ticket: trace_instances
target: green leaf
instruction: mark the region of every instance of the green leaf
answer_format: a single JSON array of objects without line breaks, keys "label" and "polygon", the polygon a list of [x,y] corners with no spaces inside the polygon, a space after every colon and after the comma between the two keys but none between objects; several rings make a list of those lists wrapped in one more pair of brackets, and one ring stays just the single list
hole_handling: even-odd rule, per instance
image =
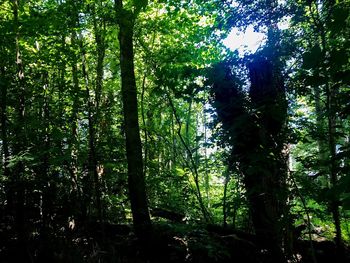
[{"label": "green leaf", "polygon": [[29,163],[27,162],[31,162],[35,159],[34,158],[28,151],[23,151],[16,155],[15,155],[9,160],[8,167],[11,168],[15,166],[20,162]]},{"label": "green leaf", "polygon": [[315,45],[314,47],[310,49],[310,51],[304,53],[303,56],[303,63],[302,67],[305,69],[308,69],[317,68],[321,60],[322,56],[322,51],[319,45]]},{"label": "green leaf", "polygon": [[347,70],[341,71],[338,70],[338,71],[334,73],[333,77],[335,81],[340,81],[344,83],[345,84],[350,84],[350,71],[348,68]]},{"label": "green leaf", "polygon": [[308,76],[305,78],[305,82],[304,82],[306,86],[313,86],[311,87],[319,86],[323,84],[325,84],[326,80],[326,78],[322,76]]},{"label": "green leaf", "polygon": [[343,209],[350,210],[350,193],[345,193],[341,195],[341,200]]},{"label": "green leaf", "polygon": [[336,34],[344,30],[346,30],[347,27],[346,26],[347,21],[346,21],[349,16],[349,8],[340,5],[336,5],[334,10],[333,13],[332,18],[334,18],[330,20],[328,24],[328,27],[333,34]]},{"label": "green leaf", "polygon": [[349,58],[347,55],[347,50],[345,49],[341,49],[339,50],[332,50],[330,54],[330,58],[331,68],[333,68],[337,71],[343,66],[349,63]]},{"label": "green leaf", "polygon": [[148,4],[148,0],[133,0],[133,5],[135,8],[135,13],[138,14],[141,10],[146,8]]},{"label": "green leaf", "polygon": [[213,209],[218,208],[219,208],[223,206],[223,204],[221,203],[214,203],[213,205],[212,203],[212,208],[215,208]]}]

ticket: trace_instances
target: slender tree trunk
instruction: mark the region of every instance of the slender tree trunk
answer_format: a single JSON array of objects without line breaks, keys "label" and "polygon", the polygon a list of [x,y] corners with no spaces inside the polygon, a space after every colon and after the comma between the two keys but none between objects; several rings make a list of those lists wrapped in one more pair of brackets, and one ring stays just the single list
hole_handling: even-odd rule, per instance
[{"label": "slender tree trunk", "polygon": [[[1,106],[0,104],[1,110],[1,130],[2,152],[2,159],[4,160],[3,165],[3,176],[5,177],[5,181],[10,179],[10,171],[8,167],[9,160],[10,156],[8,140],[7,111],[7,88],[8,82],[6,81],[6,77],[5,66],[2,65],[0,69],[0,75],[1,77],[0,86],[1,102],[0,100]],[[11,194],[8,190],[7,192],[7,205],[11,210],[12,205]]]},{"label": "slender tree trunk", "polygon": [[204,160],[205,164],[204,171],[204,177],[205,189],[207,204],[208,209],[210,209],[210,179],[208,169],[208,163],[207,144],[208,139],[207,132],[207,128],[206,111],[204,107],[203,112],[203,117],[204,135]]},{"label": "slender tree trunk", "polygon": [[139,238],[144,240],[149,238],[148,236],[151,231],[151,223],[148,208],[143,168],[142,150],[138,117],[137,89],[136,85],[134,65],[133,37],[134,25],[134,14],[130,11],[123,9],[121,0],[115,2],[118,13],[120,53],[120,58],[122,93],[123,108],[126,143],[126,149],[128,168],[128,178],[129,196],[131,204],[134,226],[136,234]]},{"label": "slender tree trunk", "polygon": [[105,54],[105,42],[104,38],[105,26],[104,22],[97,20],[95,12],[96,8],[94,4],[93,8],[94,22],[94,29],[96,45],[97,57],[96,76],[95,99],[95,105],[91,101],[89,106],[94,106],[95,113],[94,115],[90,112],[89,120],[90,142],[91,163],[92,165],[94,179],[95,197],[98,214],[98,217],[101,223],[103,220],[103,210],[101,202],[101,183],[99,179],[98,171],[98,155],[96,151],[97,149],[98,129],[97,129],[100,118],[100,102],[102,93],[103,85],[103,65]]},{"label": "slender tree trunk", "polygon": [[[79,221],[84,221],[86,216],[86,205],[83,199],[82,189],[79,185],[78,180],[78,113],[81,106],[79,100],[79,96],[80,90],[78,74],[78,68],[77,66],[78,60],[75,54],[72,60],[72,78],[73,84],[71,94],[72,92],[73,101],[72,112],[70,117],[71,129],[71,139],[70,143],[71,147],[69,168],[71,179],[72,188],[71,205],[71,210],[79,210],[78,217]],[[78,48],[76,36],[75,32],[71,32],[72,45],[74,48]],[[71,211],[75,213],[78,211]],[[74,209],[78,207],[80,209]]]},{"label": "slender tree trunk", "polygon": [[[12,4],[14,20],[14,25],[16,49],[17,82],[18,88],[17,119],[15,125],[16,130],[14,148],[14,154],[17,155],[21,154],[25,150],[26,144],[26,130],[25,107],[25,90],[24,69],[20,50],[19,13],[19,0],[12,0]],[[25,167],[23,161],[19,161],[14,168],[13,177],[13,181],[15,200],[15,227],[17,234],[21,257],[23,260],[27,255],[27,240],[28,240],[24,210],[25,208],[25,192],[24,171]]]},{"label": "slender tree trunk", "polygon": [[171,127],[172,151],[172,156],[171,154],[172,162],[172,170],[176,167],[177,163],[177,162],[176,139],[175,125],[174,120],[174,114],[172,110],[171,113]]},{"label": "slender tree trunk", "polygon": [[143,77],[142,82],[141,101],[141,110],[142,122],[144,134],[144,156],[143,169],[144,177],[146,177],[149,158],[149,154],[148,147],[149,149],[148,136],[148,128],[146,120],[145,111],[145,93],[146,77],[146,73]]},{"label": "slender tree trunk", "polygon": [[[150,153],[150,147],[148,139],[149,139],[150,134],[149,130],[149,126],[150,120],[147,120],[145,110],[145,100],[146,90],[147,76],[149,75],[149,71],[145,70],[142,80],[141,95],[141,113],[143,129],[144,137],[144,159],[143,167],[144,165],[143,172],[145,177],[145,179],[148,173],[148,166],[151,159],[150,157],[149,159]],[[153,48],[156,36],[157,29],[155,28],[153,32],[151,44],[151,49]],[[146,60],[146,65],[148,62],[148,60]],[[158,16],[158,12],[157,15],[155,16]]]},{"label": "slender tree trunk", "polygon": [[325,123],[323,115],[324,105],[321,100],[321,88],[319,87],[315,87],[313,88],[314,92],[315,110],[316,116],[316,122],[317,130],[319,134],[319,137],[317,141],[318,145],[319,158],[322,160],[326,160],[327,158],[327,151],[328,153],[327,145],[324,138],[323,137],[322,139],[320,135],[325,133],[324,129],[326,124]]},{"label": "slender tree trunk", "polygon": [[[319,156],[320,160],[324,161],[328,159],[327,154],[328,152],[330,155],[330,162],[328,165],[328,169],[326,169],[329,173],[329,177],[328,186],[333,187],[337,186],[338,180],[337,170],[336,153],[336,140],[335,136],[336,132],[336,119],[333,102],[336,96],[335,91],[330,89],[330,85],[328,82],[326,85],[326,108],[327,114],[326,125],[328,137],[327,136],[326,140],[319,138],[318,140],[319,152]],[[333,198],[330,202],[330,206],[336,231],[336,235],[335,240],[337,248],[341,248],[342,244],[342,238],[340,217],[339,206],[339,201]],[[319,87],[315,87],[315,94],[316,116],[317,126],[320,133],[323,132],[324,120],[322,116],[323,112],[320,103],[320,94]]]},{"label": "slender tree trunk", "polygon": [[[83,38],[80,33],[77,40],[78,41],[82,64],[82,73],[84,80],[87,104],[88,124],[88,165],[88,173],[85,187],[84,188],[84,193],[87,193],[86,198],[83,202],[84,203],[83,208],[90,203],[91,199],[94,195],[97,210],[97,214],[100,222],[102,222],[102,214],[101,195],[100,184],[98,176],[98,163],[96,149],[96,125],[99,113],[99,106],[102,89],[103,73],[103,63],[105,50],[104,45],[103,36],[100,28],[98,28],[95,11],[96,11],[95,5],[93,5],[94,29],[97,52],[96,82],[95,93],[95,100],[92,99],[87,65],[85,49],[83,43]],[[79,26],[78,10],[74,2],[71,2],[75,12],[73,18],[76,26]],[[73,33],[73,39],[76,40],[75,33]],[[75,85],[77,85],[77,80],[75,76]],[[85,216],[83,211],[83,221]],[[94,193],[89,189],[92,188]],[[77,69],[74,67],[73,71]]]},{"label": "slender tree trunk", "polygon": [[188,146],[189,146],[191,141],[190,136],[190,126],[191,122],[192,108],[192,103],[193,103],[191,99],[188,106],[187,119],[186,117],[185,130],[185,141]]},{"label": "slender tree trunk", "polygon": [[12,180],[10,170],[8,166],[10,158],[9,144],[8,131],[8,117],[7,106],[8,86],[8,82],[7,80],[5,66],[1,64],[0,73],[1,78],[0,85],[0,105],[1,117],[0,115],[1,121],[1,133],[2,149],[1,158],[3,161],[2,166],[3,164],[3,176],[5,180],[6,184],[5,188],[6,196],[6,207],[8,215],[13,213],[14,199],[12,185]]},{"label": "slender tree trunk", "polygon": [[94,108],[94,103],[92,100],[90,92],[90,85],[85,50],[83,44],[83,40],[81,34],[79,37],[79,42],[81,54],[82,64],[82,72],[85,84],[86,99],[87,103],[88,125],[88,162],[87,167],[88,172],[86,180],[86,184],[83,190],[87,195],[87,203],[89,207],[92,199],[93,201],[94,189],[95,191],[96,204],[98,211],[98,216],[101,221],[101,206],[100,199],[99,186],[97,168],[96,152],[95,141],[95,122],[93,114]]},{"label": "slender tree trunk", "polygon": [[228,170],[225,170],[224,175],[224,184],[223,201],[223,226],[226,227],[227,227],[227,215],[228,211],[227,204],[227,190],[228,184],[230,180],[230,175]]},{"label": "slender tree trunk", "polygon": [[[328,134],[328,138],[330,157],[330,180],[332,188],[336,187],[338,183],[337,167],[336,154],[336,140],[335,136],[336,132],[336,118],[334,110],[334,104],[333,100],[335,99],[335,91],[330,89],[328,82],[326,85],[327,92],[327,110]],[[339,206],[339,201],[337,197],[333,197],[331,201],[330,200],[330,205],[336,231],[335,241],[338,251],[340,251],[342,244],[342,238],[340,217]]]},{"label": "slender tree trunk", "polygon": [[[328,132],[328,146],[330,157],[329,171],[330,175],[330,183],[332,188],[336,187],[338,183],[338,176],[337,171],[338,167],[336,157],[336,128],[337,122],[335,102],[337,93],[337,89],[335,85],[332,86],[332,80],[329,74],[328,69],[325,65],[322,69],[322,73],[326,78],[325,90],[326,98],[327,128]],[[330,205],[336,231],[335,241],[338,252],[340,254],[342,247],[342,241],[341,224],[339,206],[339,201],[338,197],[334,196],[330,201]],[[321,16],[319,13],[318,8],[316,8],[316,20],[317,18],[316,27],[318,28],[320,36],[321,48],[324,59],[327,57],[328,50],[327,41],[327,36],[325,26],[320,22],[322,21]],[[330,1],[327,4],[327,11],[331,12],[331,10],[335,3],[334,1]]]},{"label": "slender tree trunk", "polygon": [[199,180],[199,175],[195,159],[194,158],[188,144],[186,142],[186,138],[183,137],[181,133],[182,128],[182,124],[178,116],[174,105],[172,100],[170,96],[168,96],[169,101],[171,108],[172,108],[175,119],[178,125],[178,128],[177,133],[179,137],[181,142],[185,148],[186,152],[186,156],[185,160],[188,165],[188,166],[193,174],[193,178],[195,183],[196,189],[196,195],[202,214],[206,223],[211,221],[211,217],[208,210],[206,208],[203,201],[202,194],[200,189]]}]

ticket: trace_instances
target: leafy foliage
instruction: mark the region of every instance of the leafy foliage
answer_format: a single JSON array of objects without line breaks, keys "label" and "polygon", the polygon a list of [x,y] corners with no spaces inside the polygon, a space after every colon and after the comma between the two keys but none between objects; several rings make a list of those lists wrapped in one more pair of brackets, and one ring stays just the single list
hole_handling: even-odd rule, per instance
[{"label": "leafy foliage", "polygon": [[[337,244],[349,242],[350,178],[349,114],[350,72],[349,1],[254,1],[218,1],[130,0],[118,1],[96,0],[47,0],[27,1],[0,1],[0,256],[9,262],[48,261],[54,258],[59,261],[107,261],[126,262],[124,256],[130,259],[143,249],[133,242],[134,235],[117,233],[110,238],[107,230],[116,225],[132,223],[125,138],[121,84],[120,46],[118,21],[133,22],[134,67],[136,76],[138,112],[144,172],[149,207],[184,215],[183,224],[177,225],[164,218],[151,218],[162,226],[156,225],[154,231],[169,233],[164,244],[169,244],[175,260],[223,262],[231,260],[236,252],[227,247],[244,248],[242,254],[254,262],[255,256],[268,260],[268,256],[250,245],[261,246],[240,232],[216,235],[204,229],[203,223],[224,224],[225,230],[233,228],[254,235],[253,208],[258,202],[249,199],[252,192],[261,191],[249,187],[247,176],[266,185],[269,194],[278,196],[288,212],[278,221],[282,229],[293,229],[304,224],[309,226],[299,236],[316,240],[336,238]],[[267,36],[266,44],[254,54],[239,58],[237,52],[229,50],[221,42],[233,28],[244,29],[250,25]],[[265,83],[259,74],[265,70],[272,74],[280,89]],[[269,174],[280,174],[269,181],[260,179]],[[250,249],[257,253],[251,258],[243,252]],[[282,22],[289,25],[284,29],[278,29]],[[120,10],[118,3],[123,3],[124,14]],[[125,255],[118,255],[117,251],[125,250]],[[289,167],[281,166],[288,159]],[[98,223],[97,227],[90,227],[93,222]]]}]

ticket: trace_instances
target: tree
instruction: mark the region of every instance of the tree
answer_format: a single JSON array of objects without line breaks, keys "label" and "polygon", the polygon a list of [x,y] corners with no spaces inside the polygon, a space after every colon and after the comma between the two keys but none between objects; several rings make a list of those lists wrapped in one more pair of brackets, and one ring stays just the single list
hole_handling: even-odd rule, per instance
[{"label": "tree", "polygon": [[129,194],[133,216],[133,220],[136,233],[141,240],[149,238],[151,230],[151,223],[149,215],[147,201],[143,168],[142,150],[138,118],[137,90],[134,69],[133,37],[135,17],[137,13],[142,6],[135,6],[136,10],[133,12],[123,7],[122,0],[114,2],[117,14],[117,18],[119,27],[120,61],[122,88],[122,95],[125,133],[126,139],[126,149],[128,165],[128,180]]},{"label": "tree", "polygon": [[[284,186],[286,178],[286,168],[282,151],[284,146],[284,132],[286,113],[286,105],[283,87],[271,61],[266,58],[263,53],[255,56],[249,66],[249,70],[251,85],[249,94],[251,105],[244,99],[245,95],[237,85],[229,67],[221,63],[214,70],[214,82],[213,86],[214,104],[226,135],[225,140],[227,140],[232,150],[229,163],[238,163],[239,170],[243,173],[246,190],[255,230],[260,242],[264,243],[269,250],[274,262],[285,262],[282,252],[282,224],[281,219],[284,212]],[[248,104],[250,108],[246,108]]]},{"label": "tree", "polygon": [[349,13],[349,3],[342,1],[337,2],[331,1],[306,1],[293,6],[297,11],[293,18],[293,26],[291,30],[301,30],[302,34],[300,39],[296,40],[298,44],[302,49],[302,54],[296,52],[297,56],[301,55],[302,67],[297,70],[297,78],[293,78],[295,82],[302,81],[304,87],[310,87],[310,92],[297,85],[299,96],[308,96],[311,100],[317,120],[311,125],[316,127],[310,131],[310,136],[317,141],[317,154],[314,165],[305,160],[305,164],[309,163],[310,167],[317,173],[316,179],[321,189],[317,198],[327,203],[332,214],[335,228],[335,239],[339,252],[342,246],[342,241],[340,197],[337,193],[339,185],[339,179],[345,177],[342,173],[342,154],[336,149],[341,149],[344,144],[344,122],[338,117],[342,115],[341,97],[345,95],[344,91],[347,81],[343,75],[347,71],[349,51],[347,42],[342,36],[348,35],[347,28]]},{"label": "tree", "polygon": [[[246,98],[246,94],[239,85],[239,79],[232,72],[232,65],[223,63],[214,68],[213,101],[226,134],[224,138],[231,147],[231,155],[228,163],[238,163],[238,166],[244,177],[244,181],[255,231],[260,240],[266,245],[274,262],[286,262],[282,249],[283,230],[288,223],[282,222],[282,218],[288,218],[288,213],[286,209],[287,191],[286,187],[287,171],[286,157],[283,152],[286,142],[286,131],[287,105],[281,66],[280,49],[277,38],[279,33],[277,27],[277,19],[280,15],[276,14],[277,3],[273,1],[263,2],[255,1],[253,7],[261,13],[247,23],[258,22],[260,26],[265,25],[268,29],[268,38],[266,46],[248,59],[248,65],[250,85],[249,92],[249,102]],[[251,15],[249,10],[245,9],[243,11]]]}]

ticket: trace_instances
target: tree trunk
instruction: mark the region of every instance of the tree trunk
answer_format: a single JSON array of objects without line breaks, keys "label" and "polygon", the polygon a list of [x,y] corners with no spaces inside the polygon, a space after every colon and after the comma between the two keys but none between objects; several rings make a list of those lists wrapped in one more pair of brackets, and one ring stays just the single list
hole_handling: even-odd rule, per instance
[{"label": "tree trunk", "polygon": [[232,75],[230,67],[225,63],[218,64],[213,71],[214,81],[213,90],[215,97],[215,106],[225,132],[225,141],[232,145],[232,150],[229,162],[238,163],[238,167],[243,176],[243,180],[246,189],[246,193],[255,230],[261,246],[267,249],[269,258],[273,262],[286,262],[282,250],[282,225],[280,221],[282,217],[285,200],[284,184],[286,177],[287,168],[282,154],[284,146],[284,130],[286,118],[286,104],[283,87],[279,74],[271,60],[266,59],[267,53],[265,49],[263,54],[256,54],[248,66],[251,85],[249,93],[251,110],[247,111],[245,105],[248,104],[243,93]]},{"label": "tree trunk", "polygon": [[[205,190],[207,205],[208,209],[210,209],[210,178],[208,169],[209,169],[208,161],[208,157],[207,150],[208,144],[207,127],[206,110],[204,105],[203,112],[203,117],[204,135],[204,160],[205,164],[204,169],[204,178]],[[228,185],[225,182],[226,186]]]},{"label": "tree trunk", "polygon": [[[18,155],[23,154],[26,146],[26,129],[25,106],[25,88],[24,71],[19,42],[20,38],[19,11],[19,0],[13,0],[12,4],[14,20],[15,41],[16,51],[17,80],[18,90],[18,102],[16,111],[17,117],[15,124],[14,155]],[[28,232],[27,234],[25,215],[24,208],[25,210],[25,183],[24,178],[25,166],[21,159],[15,166],[13,170],[13,178],[10,179],[13,183],[14,205],[15,230],[16,228],[19,251],[19,260],[25,260],[28,255],[27,250]]]},{"label": "tree trunk", "polygon": [[[71,130],[71,139],[70,143],[71,147],[69,169],[70,173],[72,190],[71,199],[71,207],[72,211],[69,212],[76,216],[77,216],[77,220],[81,222],[85,220],[87,208],[85,203],[83,199],[83,195],[81,187],[78,181],[78,147],[79,149],[78,140],[78,116],[79,108],[81,107],[79,98],[80,94],[79,78],[78,73],[78,66],[77,68],[78,60],[77,55],[74,55],[72,59],[72,83],[73,83],[71,92],[73,101],[72,112],[70,116]],[[71,43],[74,48],[78,48],[77,41],[76,32],[73,31],[71,34]]]},{"label": "tree trunk", "polygon": [[120,60],[122,88],[122,94],[124,121],[126,141],[126,149],[128,168],[128,185],[134,226],[136,234],[140,239],[147,239],[151,231],[151,223],[148,208],[143,169],[142,149],[140,136],[140,132],[138,118],[137,91],[134,68],[133,37],[134,21],[133,12],[123,9],[121,1],[115,5],[118,11],[118,15],[120,52]]},{"label": "tree trunk", "polygon": [[[328,147],[330,158],[329,170],[330,176],[330,184],[333,189],[337,186],[338,182],[338,175],[337,171],[339,166],[336,159],[336,138],[337,130],[336,101],[337,89],[336,85],[331,85],[334,83],[326,65],[321,68],[323,74],[326,78],[325,88],[326,100],[327,125],[328,135]],[[330,202],[330,206],[333,218],[336,231],[335,241],[337,249],[338,254],[342,254],[342,240],[341,223],[339,207],[339,197],[333,196]],[[320,36],[322,54],[323,58],[327,58],[327,54],[330,50],[328,49],[326,28],[323,24],[319,23],[315,26],[318,28]],[[326,11],[330,12],[335,4],[335,1],[329,1],[325,7]],[[317,12],[316,14],[319,22],[321,15],[316,7]]]},{"label": "tree trunk", "polygon": [[[98,162],[99,162],[97,150],[98,132],[98,125],[100,118],[100,101],[102,93],[103,83],[103,65],[105,54],[105,45],[104,36],[105,26],[103,22],[99,21],[96,17],[96,8],[93,4],[94,30],[96,45],[97,58],[96,73],[95,98],[95,102],[91,101],[91,97],[88,97],[89,105],[89,134],[90,162],[91,172],[93,175],[95,194],[95,199],[98,217],[101,224],[103,220],[103,210],[101,200],[101,183],[99,179],[98,171]],[[105,231],[102,229],[103,235]],[[94,114],[91,112],[94,111]]]},{"label": "tree trunk", "polygon": [[[0,69],[0,73],[1,77],[0,86],[1,102],[0,100],[1,106],[1,130],[2,152],[2,157],[1,155],[3,162],[3,175],[5,178],[5,180],[10,180],[10,171],[8,167],[9,160],[10,156],[8,141],[7,110],[7,87],[8,83],[6,77],[6,75],[5,66],[2,65]],[[12,199],[11,192],[7,189],[6,188],[7,202],[7,206],[10,211],[12,208]]]},{"label": "tree trunk", "polygon": [[[331,187],[334,188],[338,185],[338,176],[337,171],[338,167],[336,157],[336,116],[334,111],[335,89],[331,90],[329,83],[327,83],[326,86],[327,103],[326,104],[327,110],[328,132],[328,138],[330,157],[330,179]],[[335,241],[338,252],[340,253],[342,246],[342,236],[340,215],[339,206],[339,200],[337,196],[334,196],[330,201],[330,206],[333,217],[336,232]]]},{"label": "tree trunk", "polygon": [[228,211],[227,202],[227,190],[228,184],[230,180],[230,175],[228,170],[225,170],[223,174],[224,176],[224,184],[223,201],[223,227],[226,228],[227,226],[227,215]]},{"label": "tree trunk", "polygon": [[244,179],[248,194],[248,199],[250,204],[253,222],[257,236],[263,241],[269,250],[274,262],[286,262],[282,250],[282,232],[283,226],[281,220],[284,213],[285,199],[285,195],[284,191],[287,172],[286,162],[282,153],[284,145],[284,128],[286,120],[286,104],[283,83],[280,78],[279,73],[272,61],[269,61],[262,57],[257,56],[249,66],[249,72],[251,84],[250,95],[254,109],[258,112],[252,120],[255,122],[253,136],[257,136],[258,140],[255,146],[251,145],[251,151],[247,153],[247,158],[243,167]]},{"label": "tree trunk", "polygon": [[[175,119],[178,125],[178,128],[177,133],[179,137],[181,142],[185,148],[187,158],[184,158],[186,163],[191,171],[193,175],[193,177],[195,184],[196,190],[195,194],[197,198],[202,214],[204,218],[205,222],[209,223],[212,220],[209,212],[204,204],[200,188],[199,181],[199,175],[195,159],[194,158],[191,150],[186,142],[187,141],[188,141],[187,137],[189,136],[186,131],[186,136],[185,138],[183,137],[181,132],[182,128],[182,124],[177,114],[176,109],[170,95],[168,95],[168,99],[171,107],[172,108]],[[187,126],[188,124],[188,120],[186,125]],[[186,130],[188,129],[186,126]]]}]

